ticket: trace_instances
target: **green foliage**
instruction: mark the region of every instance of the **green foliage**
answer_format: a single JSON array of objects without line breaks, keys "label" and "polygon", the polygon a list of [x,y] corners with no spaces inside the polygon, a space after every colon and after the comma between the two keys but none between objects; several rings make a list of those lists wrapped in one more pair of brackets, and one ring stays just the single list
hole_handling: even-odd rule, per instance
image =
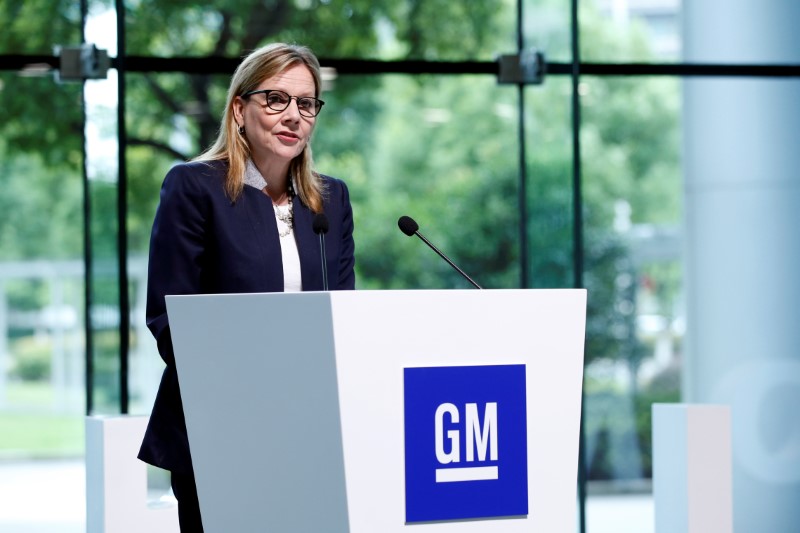
[{"label": "green foliage", "polygon": [[652,56],[647,36],[644,30],[636,20],[628,20],[623,24],[600,15],[597,2],[583,0],[579,3],[580,45],[580,53],[581,61],[592,62],[632,62],[646,60]]},{"label": "green foliage", "polygon": [[[512,288],[520,285],[520,192],[517,88],[497,85],[493,76],[341,75],[327,85],[313,145],[318,170],[347,180],[355,209],[358,287],[371,289],[468,287],[463,279],[423,244],[403,236],[396,227],[397,217],[408,213],[420,223],[423,232],[486,288]],[[646,273],[667,281],[658,286],[658,300],[669,308],[681,282],[675,268],[635,264],[629,240],[613,227],[620,201],[630,205],[632,223],[672,223],[679,217],[678,82],[664,79],[582,77],[581,82],[581,165],[584,230],[584,285],[589,291],[586,362],[625,360],[634,374],[648,351],[635,334],[638,277]],[[149,56],[241,56],[258,45],[277,40],[307,44],[322,58],[486,60],[515,49],[515,1],[456,2],[446,0],[216,0],[202,4],[188,0],[133,0],[125,2],[127,54]],[[0,77],[0,180],[0,261],[80,257],[82,241],[82,119],[80,86],[2,73]],[[161,182],[171,163],[194,156],[211,143],[218,127],[229,76],[142,72],[126,75],[126,98],[128,239],[131,255],[145,255]],[[532,287],[571,287],[574,279],[571,104],[571,86],[567,78],[550,76],[542,86],[525,89],[526,195],[529,278]],[[0,52],[49,53],[52,43],[78,43],[76,3],[53,0],[0,1]],[[90,183],[92,250],[96,272],[113,272],[108,280],[97,278],[92,288],[94,304],[114,306],[119,298],[113,275],[116,253],[117,176],[105,176]],[[581,60],[590,61],[641,59],[649,53],[642,33],[635,24],[623,31],[601,19],[590,2],[581,2]],[[551,58],[568,53],[568,11],[560,0],[538,1],[536,17],[526,16],[526,32]],[[117,402],[116,331],[101,332],[95,338],[98,404]],[[675,395],[674,384],[660,390],[627,391],[635,396],[638,425],[630,430],[646,452],[649,401]],[[49,299],[43,287],[7,287],[12,309],[37,309]],[[594,476],[610,475],[608,455],[599,437]],[[602,401],[621,393],[614,391],[593,398]],[[54,13],[55,23],[39,14]]]},{"label": "green foliage", "polygon": [[0,107],[0,174],[2,181],[0,196],[0,260],[19,260],[45,257],[55,259],[79,257],[82,245],[81,222],[82,212],[81,163],[81,134],[80,91],[74,86],[54,88],[52,80],[1,74],[0,79],[0,95],[3,103]]},{"label": "green foliage", "polygon": [[[435,241],[487,288],[519,287],[519,186],[517,140],[517,93],[513,87],[497,86],[492,77],[388,76],[339,76],[323,97],[328,101],[313,141],[319,169],[349,181],[355,208],[359,286],[364,288],[463,287],[466,283],[426,247],[402,237],[394,226],[399,215],[412,214]],[[444,0],[373,1],[315,0],[220,0],[201,6],[189,1],[140,0],[126,3],[127,53],[175,56],[238,55],[271,40],[301,41],[324,57],[486,58],[511,47],[514,2],[455,3]],[[658,80],[586,78],[582,79],[582,164],[585,231],[585,286],[590,290],[587,361],[638,354],[636,347],[619,344],[633,332],[632,313],[611,312],[636,297],[618,286],[619,271],[631,274],[625,241],[612,230],[616,200],[630,202],[634,219],[673,219],[679,193],[672,178],[677,162],[676,87]],[[161,181],[171,162],[192,157],[210,143],[218,127],[228,76],[137,73],[127,75],[128,236],[131,253],[145,254]],[[570,105],[568,81],[554,78],[526,92],[527,185],[529,276],[534,287],[565,287],[573,284]],[[47,104],[77,113],[64,121],[20,120],[41,115],[28,98],[12,99],[3,136],[11,149],[43,155],[42,168],[79,157],[78,136],[63,134],[80,122],[79,107],[67,103],[79,93],[38,80],[8,79],[5,85],[27,94],[53,93]],[[639,30],[618,34],[582,2],[582,41],[586,58],[647,52]],[[116,188],[113,182],[92,182],[92,232],[94,257],[115,259]],[[21,238],[12,224],[0,224],[0,237],[18,247],[41,240]],[[555,2],[542,2],[543,20],[556,20],[565,10]],[[560,24],[539,28],[554,41],[564,32]],[[72,141],[41,145],[40,137]],[[28,213],[37,234],[47,231]],[[32,162],[13,157],[14,165],[30,167]],[[79,205],[79,195],[59,205]],[[60,247],[49,241],[42,247],[51,251]],[[77,228],[74,220],[56,227]],[[34,251],[20,250],[19,257],[30,257]],[[46,203],[37,197],[31,209]]]},{"label": "green foliage", "polygon": [[190,1],[140,1],[127,3],[126,17],[128,32],[127,46],[130,54],[165,56],[198,56],[215,55],[238,56],[268,41],[298,42],[308,45],[322,57],[380,57],[387,60],[405,57],[430,59],[491,58],[497,51],[498,34],[504,39],[502,49],[512,49],[514,3],[507,0],[489,0],[481,2],[451,2],[447,0],[290,0],[215,0],[201,5]]},{"label": "green foliage", "polygon": [[[73,0],[0,0],[0,20],[3,24],[0,34],[0,54],[37,54],[48,55],[52,53],[54,45],[63,44],[74,44],[80,42],[81,30],[81,22],[80,3]],[[43,22],[48,25],[45,31],[42,26]]]},{"label": "green foliage", "polygon": [[[78,257],[81,249],[81,224],[82,208],[79,170],[68,163],[52,167],[47,165],[48,155],[17,149],[12,152],[0,139],[0,173],[2,177],[3,189],[0,195],[0,260],[16,260],[47,257],[53,259]],[[39,143],[46,151],[49,145]],[[25,149],[33,151],[33,146]]]},{"label": "green foliage", "polygon": [[[509,51],[514,49],[514,29],[512,16],[513,4],[509,2],[437,2],[422,0],[410,0],[406,2],[395,2],[391,14],[396,36],[406,57],[418,59],[438,60],[458,58],[475,59],[490,59],[500,51]],[[492,43],[496,48],[486,48],[485,43]],[[502,35],[504,40],[497,39],[497,35]]]},{"label": "green foliage", "polygon": [[0,108],[1,139],[0,152],[33,154],[43,167],[56,168],[71,175],[79,175],[82,162],[82,140],[83,124],[80,84],[55,84],[50,76],[38,77],[28,77],[3,72],[0,76],[0,94],[3,104]]},{"label": "green foliage", "polygon": [[94,341],[94,350],[92,354],[94,365],[94,405],[96,412],[108,412],[113,413],[117,411],[120,399],[119,366],[119,335],[116,329],[96,330],[93,337]]},{"label": "green foliage", "polygon": [[657,403],[673,403],[680,400],[679,369],[671,367],[653,380],[635,394],[609,382],[589,379],[586,386],[584,408],[584,430],[588,444],[586,461],[588,480],[618,480],[646,478],[652,478],[652,404]]},{"label": "green foliage", "polygon": [[49,458],[78,457],[82,456],[84,452],[84,417],[80,415],[54,414],[36,414],[20,412],[21,413],[0,413],[0,425],[3,429],[3,437],[0,441],[0,459],[15,459],[23,456],[27,458]]},{"label": "green foliage", "polygon": [[677,177],[679,156],[679,93],[676,80],[656,78],[607,78],[585,77],[581,83],[584,93],[581,100],[584,125],[581,130],[583,170],[585,190],[588,200],[599,200],[586,203],[592,208],[586,223],[591,227],[610,227],[613,219],[613,202],[617,199],[624,199],[630,203],[632,210],[632,222],[674,223],[681,196],[680,181]]},{"label": "green foliage", "polygon": [[37,279],[18,279],[6,281],[4,285],[6,304],[9,308],[24,311],[34,311],[42,308],[47,305],[49,298],[49,292],[47,284],[45,280]]},{"label": "green foliage", "polygon": [[[412,215],[425,228],[431,228],[430,238],[439,243],[447,235],[448,253],[457,254],[464,269],[481,272],[484,284],[491,287],[513,286],[517,281],[516,212],[514,205],[516,170],[515,161],[504,156],[508,146],[513,144],[513,126],[507,118],[497,116],[493,102],[508,89],[499,89],[491,78],[457,78],[384,76],[380,87],[372,92],[372,98],[393,103],[386,106],[369,121],[358,121],[332,128],[326,123],[320,123],[315,142],[317,153],[331,154],[328,143],[335,144],[338,136],[362,137],[358,147],[366,172],[366,181],[351,181],[346,172],[353,167],[353,157],[347,159],[348,167],[340,170],[337,159],[326,157],[319,159],[318,166],[328,172],[345,177],[353,190],[357,228],[357,249],[380,253],[360,253],[357,261],[360,287],[412,288],[463,287],[466,283],[430,250],[402,236],[396,226],[397,219],[404,214]],[[471,138],[482,138],[482,143],[465,142],[464,130],[457,124],[472,124]]]},{"label": "green foliage", "polygon": [[81,403],[82,389],[76,388],[58,392],[48,381],[28,381],[12,380],[7,382],[4,391],[4,408],[0,413],[0,460],[51,458],[80,457],[84,452],[84,417],[82,409],[66,411],[64,403],[73,405]]},{"label": "green foliage", "polygon": [[11,348],[12,361],[12,367],[9,373],[10,377],[15,377],[25,381],[42,381],[49,378],[50,374],[52,350],[52,342],[48,339],[39,338],[33,336],[22,338],[14,342]]}]

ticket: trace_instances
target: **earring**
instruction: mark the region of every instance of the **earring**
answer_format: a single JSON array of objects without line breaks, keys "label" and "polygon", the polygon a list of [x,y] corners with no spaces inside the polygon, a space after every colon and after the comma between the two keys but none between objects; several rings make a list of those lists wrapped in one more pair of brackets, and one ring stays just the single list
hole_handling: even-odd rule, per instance
[{"label": "earring", "polygon": [[238,127],[238,132],[240,135],[244,135],[245,133],[245,127],[243,125]]}]

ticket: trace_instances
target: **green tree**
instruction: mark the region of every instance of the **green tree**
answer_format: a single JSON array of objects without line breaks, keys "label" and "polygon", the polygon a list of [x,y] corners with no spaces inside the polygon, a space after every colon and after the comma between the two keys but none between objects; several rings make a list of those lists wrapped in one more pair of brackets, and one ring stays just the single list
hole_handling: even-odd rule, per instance
[{"label": "green tree", "polygon": [[[351,184],[357,219],[359,285],[365,287],[465,287],[460,277],[428,250],[402,237],[393,226],[399,214],[411,214],[433,232],[436,242],[487,287],[516,287],[520,279],[517,199],[516,90],[497,86],[492,76],[338,76],[324,96],[328,101],[313,143],[320,170],[344,177]],[[238,57],[262,43],[277,40],[304,42],[324,57],[440,58],[488,59],[512,46],[514,3],[502,0],[465,4],[442,0],[410,1],[221,1],[201,5],[185,1],[143,0],[126,4],[127,53],[141,55]],[[624,244],[611,230],[614,200],[624,197],[633,203],[634,217],[660,208],[666,218],[675,210],[675,194],[663,177],[674,171],[676,153],[664,154],[650,147],[676,144],[660,142],[663,132],[674,132],[674,105],[666,105],[675,90],[654,80],[584,78],[582,141],[584,165],[587,275],[594,345],[588,357],[617,357],[609,332],[616,315],[606,312],[622,294],[614,288],[615,262],[626,253]],[[171,162],[192,157],[211,142],[217,128],[229,75],[156,74],[144,72],[127,75],[128,231],[132,253],[144,254],[161,180]],[[564,287],[572,284],[571,147],[569,140],[569,86],[562,79],[548,78],[544,85],[526,92],[529,166],[528,230],[532,285],[539,287]],[[79,113],[63,121],[45,121],[31,99],[13,98],[5,116],[4,136],[11,149],[31,153],[41,146],[36,134],[62,141],[43,151],[49,163],[79,158]],[[637,50],[644,46],[638,34],[621,37],[607,31],[590,10],[581,18],[586,58],[598,50]],[[98,187],[94,208],[113,209],[113,187]],[[564,29],[541,28],[545,41],[557,42]],[[653,202],[652,188],[662,187],[664,201]],[[35,94],[38,89],[19,85],[19,94]],[[50,0],[55,11],[68,9],[64,3]],[[76,101],[58,106],[77,111]],[[61,90],[50,101],[66,98]],[[26,82],[13,79],[7,86]]]},{"label": "green tree", "polygon": [[[358,281],[360,288],[432,288],[467,287],[464,281],[423,244],[403,237],[394,225],[403,213],[417,218],[425,234],[487,289],[519,286],[518,184],[517,93],[515,87],[498,86],[493,76],[340,75],[326,82],[325,105],[313,143],[319,170],[347,180],[355,207]],[[322,58],[489,60],[515,49],[515,1],[453,2],[449,0],[220,0],[202,4],[185,0],[139,0],[126,3],[127,54],[142,56],[239,57],[270,40],[307,43]],[[678,91],[674,81],[636,78],[583,78],[581,82],[581,137],[586,271],[583,278],[589,291],[586,360],[626,360],[635,371],[645,353],[635,337],[636,270],[626,238],[614,230],[617,201],[629,202],[632,221],[671,221],[679,208],[677,130]],[[67,174],[71,187],[48,222],[71,228],[80,217],[80,169],[82,121],[78,86],[10,75],[2,77],[0,116],[2,169],[14,177],[0,194],[0,238],[7,257],[29,257],[60,247],[73,255],[78,234],[49,239],[43,245],[25,241],[42,227],[15,229],[10,221],[53,210],[45,194],[25,193],[25,169],[34,169],[39,181],[57,187]],[[126,79],[128,191],[128,226],[131,254],[144,255],[162,178],[172,163],[195,156],[215,137],[229,78],[227,74],[128,72]],[[534,287],[570,287],[573,281],[573,223],[570,85],[566,79],[550,75],[542,86],[525,90],[528,197],[529,276]],[[59,17],[51,33],[42,29],[52,23],[39,16],[20,17],[21,3],[0,2],[0,50],[42,54],[53,42],[77,43],[74,1],[42,0],[25,4]],[[640,58],[648,52],[640,32],[617,33],[599,18],[589,2],[581,2],[582,60]],[[568,39],[566,12],[561,1],[547,0],[536,5],[548,16],[537,18],[536,42],[551,43],[563,55]],[[116,185],[112,181],[92,185],[95,235],[113,236]],[[99,250],[113,257],[115,240],[106,238]]]}]

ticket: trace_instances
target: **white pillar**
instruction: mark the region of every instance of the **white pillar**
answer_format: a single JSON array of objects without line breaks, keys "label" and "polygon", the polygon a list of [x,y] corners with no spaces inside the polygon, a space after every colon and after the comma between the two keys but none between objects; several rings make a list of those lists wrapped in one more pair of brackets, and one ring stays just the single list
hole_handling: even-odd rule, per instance
[{"label": "white pillar", "polygon": [[[734,530],[738,533],[780,533],[796,530],[800,519],[800,369],[800,148],[800,79],[690,78],[684,82],[684,143],[686,232],[687,332],[684,390],[687,402],[731,404],[734,466]],[[800,2],[769,0],[683,2],[684,60],[690,63],[800,64]]]}]

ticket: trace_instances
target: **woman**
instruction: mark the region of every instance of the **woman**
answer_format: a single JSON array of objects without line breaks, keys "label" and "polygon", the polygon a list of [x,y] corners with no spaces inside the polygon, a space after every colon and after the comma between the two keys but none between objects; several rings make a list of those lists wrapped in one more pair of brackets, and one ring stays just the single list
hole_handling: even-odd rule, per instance
[{"label": "woman", "polygon": [[173,167],[165,178],[151,236],[148,281],[147,322],[166,365],[139,456],[140,460],[171,471],[173,490],[178,500],[181,531],[200,532],[202,528],[164,296],[176,294],[303,291],[323,289],[322,260],[318,237],[311,226],[316,213],[325,213],[329,227],[325,240],[329,289],[355,289],[352,209],[347,188],[342,181],[313,172],[310,139],[322,104],[320,66],[314,54],[305,47],[277,43],[258,49],[245,58],[233,75],[219,134],[214,144],[194,161]]}]

